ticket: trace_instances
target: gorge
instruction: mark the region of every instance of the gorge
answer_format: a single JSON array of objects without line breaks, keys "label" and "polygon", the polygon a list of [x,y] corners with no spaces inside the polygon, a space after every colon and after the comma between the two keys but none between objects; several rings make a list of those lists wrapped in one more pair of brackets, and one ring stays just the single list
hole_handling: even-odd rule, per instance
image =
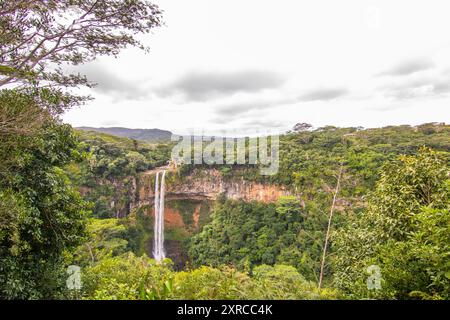
[{"label": "gorge", "polygon": [[[396,172],[421,172],[428,184],[430,175],[440,174],[440,181],[445,181],[446,167],[434,154],[420,146],[432,145],[442,154],[448,154],[448,127],[440,125],[425,125],[417,128],[399,127],[356,131],[350,128],[331,128],[309,132],[288,134],[281,137],[280,172],[274,177],[260,177],[257,166],[231,166],[189,165],[176,167],[170,164],[170,145],[152,145],[102,134],[81,132],[91,157],[78,166],[68,168],[84,199],[91,202],[94,217],[90,222],[90,241],[80,248],[81,255],[75,257],[78,264],[92,266],[94,277],[99,268],[107,268],[103,274],[110,274],[110,263],[117,263],[118,273],[127,268],[134,271],[151,264],[154,275],[166,281],[160,271],[172,269],[176,274],[175,283],[197,284],[203,289],[206,277],[216,284],[216,277],[232,277],[236,269],[258,286],[262,278],[269,277],[273,281],[273,274],[291,275],[299,279],[297,288],[286,296],[282,290],[283,297],[305,297],[305,292],[312,292],[305,281],[317,282],[323,259],[323,246],[329,221],[328,217],[341,162],[345,159],[340,191],[336,199],[331,227],[332,241],[327,253],[334,256],[326,260],[335,270],[324,268],[324,287],[333,276],[345,280],[348,261],[345,257],[355,255],[353,235],[365,239],[363,228],[353,224],[356,219],[365,219],[363,227],[370,224],[375,206],[394,195],[403,198],[388,206],[392,207],[413,196],[396,192],[386,194],[382,187],[387,183],[393,187],[402,181],[408,189],[410,179],[398,180]],[[184,289],[178,285],[176,290],[184,290],[183,297],[194,298],[201,288]],[[246,293],[245,296],[272,297],[274,290],[265,290],[257,293]],[[433,164],[429,175],[422,164]],[[358,269],[351,277],[356,280],[361,273]],[[284,284],[292,284],[291,276]],[[448,199],[438,194],[437,199]],[[340,260],[333,260],[337,254]]]},{"label": "gorge", "polygon": [[203,226],[210,221],[210,214],[214,203],[220,196],[227,199],[242,200],[248,202],[255,201],[265,203],[273,203],[283,196],[292,195],[287,188],[271,184],[257,183],[234,177],[226,178],[219,170],[211,168],[198,168],[187,174],[183,175],[176,168],[164,166],[141,173],[133,184],[131,196],[132,202],[130,206],[131,215],[136,212],[153,219],[153,227],[147,226],[148,240],[143,251],[160,261],[167,257],[171,259],[178,269],[182,269],[188,260],[184,243],[194,234],[200,231]]}]

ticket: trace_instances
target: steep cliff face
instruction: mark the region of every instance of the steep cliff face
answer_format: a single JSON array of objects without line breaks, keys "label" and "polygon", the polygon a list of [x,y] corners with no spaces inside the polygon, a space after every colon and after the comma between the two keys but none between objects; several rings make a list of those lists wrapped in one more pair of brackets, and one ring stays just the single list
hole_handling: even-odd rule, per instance
[{"label": "steep cliff face", "polygon": [[[178,171],[170,168],[161,168],[141,174],[133,188],[135,188],[133,199],[132,208],[138,208],[151,217],[155,216],[154,207],[155,177],[157,171],[166,169],[165,184],[165,214],[164,218],[165,230],[165,241],[167,257],[171,258],[177,268],[182,268],[188,259],[185,248],[183,248],[183,240],[189,237],[209,221],[212,204],[220,195],[230,199],[241,199],[245,201],[259,201],[268,203],[277,201],[282,196],[291,195],[288,190],[279,186],[250,182],[233,176],[226,178],[216,169],[196,169],[186,176],[181,176]],[[151,255],[153,248],[152,236],[147,244],[147,253]]]},{"label": "steep cliff face", "polygon": [[[231,177],[225,179],[219,171],[215,169],[196,169],[186,176],[180,177],[176,171],[169,171],[166,180],[166,199],[195,199],[199,200],[204,199],[213,200],[222,195],[229,199],[241,199],[245,201],[259,201],[268,203],[277,201],[281,196],[285,196],[291,194],[286,188],[274,185],[257,183]],[[154,179],[155,171],[150,171],[140,176],[138,189],[139,189],[138,200],[139,204],[148,204],[152,202],[154,197]]]}]

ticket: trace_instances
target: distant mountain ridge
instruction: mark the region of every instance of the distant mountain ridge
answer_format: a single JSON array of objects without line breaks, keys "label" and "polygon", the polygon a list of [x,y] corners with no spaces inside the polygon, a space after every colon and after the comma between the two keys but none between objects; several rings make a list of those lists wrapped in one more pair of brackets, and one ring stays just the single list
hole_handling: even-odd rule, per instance
[{"label": "distant mountain ridge", "polygon": [[166,130],[156,129],[133,129],[121,127],[98,127],[100,128],[92,127],[87,127],[84,126],[75,128],[84,131],[93,131],[127,138],[146,141],[152,142],[161,141],[166,141],[171,140],[172,132]]}]

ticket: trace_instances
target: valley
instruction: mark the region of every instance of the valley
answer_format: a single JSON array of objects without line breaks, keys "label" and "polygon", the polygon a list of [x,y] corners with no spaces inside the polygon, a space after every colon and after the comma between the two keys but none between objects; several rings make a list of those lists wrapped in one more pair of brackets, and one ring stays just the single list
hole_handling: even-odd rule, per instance
[{"label": "valley", "polygon": [[[159,161],[135,171],[130,175],[123,175],[123,171],[110,167],[100,175],[91,175],[105,158],[110,163],[119,163],[117,156],[107,155],[117,148],[128,148],[145,156],[168,149],[162,145],[147,145],[143,142],[127,142],[126,138],[116,138],[89,133],[80,133],[86,144],[95,141],[95,146],[89,166],[81,165],[80,169],[98,182],[90,186],[82,183],[80,187],[87,200],[95,203],[93,215],[103,219],[118,219],[119,224],[125,225],[125,232],[120,238],[128,242],[120,251],[131,250],[134,254],[152,257],[154,253],[155,201],[156,174],[165,171],[164,216],[164,251],[176,271],[189,270],[193,267],[233,265],[239,270],[253,269],[260,265],[272,265],[283,264],[294,267],[308,281],[318,281],[320,262],[327,221],[327,216],[332,200],[340,159],[344,159],[345,168],[335,206],[336,215],[333,219],[333,231],[345,227],[355,214],[368,210],[366,196],[375,186],[381,167],[399,154],[406,153],[415,154],[422,145],[432,145],[446,155],[450,149],[447,140],[449,129],[447,125],[431,124],[420,127],[393,127],[357,131],[351,128],[327,128],[309,132],[303,132],[282,136],[280,170],[276,176],[261,178],[256,167],[238,165],[222,167],[218,166],[175,166],[169,162],[168,153],[162,153]],[[333,275],[331,269],[325,269],[325,280],[328,284]],[[99,139],[116,140],[115,145],[105,144]],[[332,241],[331,252],[338,250]],[[124,149],[121,153],[127,156],[131,152]],[[74,180],[83,181],[80,176],[73,176]],[[103,241],[119,241],[114,237]],[[432,128],[433,134],[423,134]],[[415,134],[416,139],[406,138]]]},{"label": "valley", "polygon": [[[140,303],[131,307],[167,317],[178,315],[216,317],[221,304],[223,314],[278,317],[290,310],[276,300],[450,300],[450,77],[447,4],[402,4],[392,1],[373,6],[363,2],[264,1],[82,0],[0,0],[0,300],[36,301],[75,300],[183,300],[173,303]],[[188,300],[261,300],[253,304],[231,302],[199,303]],[[317,312],[337,310],[315,303],[309,305]],[[127,312],[121,306],[95,309]],[[15,312],[28,309],[7,302]],[[305,311],[297,301],[293,313]]]}]

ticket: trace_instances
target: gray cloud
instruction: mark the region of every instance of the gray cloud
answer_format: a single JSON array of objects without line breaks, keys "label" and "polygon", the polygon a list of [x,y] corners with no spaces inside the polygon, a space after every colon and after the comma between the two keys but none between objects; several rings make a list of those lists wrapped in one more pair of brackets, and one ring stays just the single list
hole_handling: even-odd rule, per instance
[{"label": "gray cloud", "polygon": [[347,89],[343,88],[323,88],[321,89],[315,89],[305,93],[305,94],[301,95],[298,100],[303,102],[320,101],[326,101],[333,100],[340,97],[347,95],[349,92]]},{"label": "gray cloud", "polygon": [[417,72],[426,70],[434,68],[435,64],[431,60],[427,59],[414,59],[416,60],[411,60],[403,62],[389,69],[378,74],[378,76],[404,76],[412,74]]},{"label": "gray cloud", "polygon": [[269,129],[273,128],[273,129],[277,128],[281,128],[285,127],[285,124],[281,123],[283,122],[275,121],[275,122],[268,119],[268,120],[253,119],[246,122],[245,123],[246,126],[252,128],[260,128]]},{"label": "gray cloud", "polygon": [[438,81],[436,81],[433,85],[433,91],[438,94],[443,94],[450,93],[450,79],[446,79],[448,80]]},{"label": "gray cloud", "polygon": [[215,110],[218,115],[225,116],[234,116],[248,112],[256,109],[259,110],[287,104],[291,102],[296,102],[296,99],[260,99],[256,98],[256,99],[252,101],[238,102],[223,104],[216,106]]},{"label": "gray cloud", "polygon": [[185,74],[183,77],[164,87],[157,90],[157,93],[162,96],[169,96],[179,94],[183,95],[187,100],[196,101],[205,101],[214,98],[233,94],[241,92],[254,93],[267,89],[273,89],[279,87],[287,80],[278,74],[271,71],[251,70],[246,71],[230,72],[193,72]]},{"label": "gray cloud", "polygon": [[101,126],[108,127],[110,127],[119,126],[120,122],[115,120],[105,120],[100,122]]},{"label": "gray cloud", "polygon": [[450,93],[450,78],[428,77],[424,77],[398,84],[394,84],[386,85],[382,87],[378,88],[382,93],[386,97],[395,99],[400,100],[429,97],[430,98],[437,97],[441,97],[446,95]]},{"label": "gray cloud", "polygon": [[93,90],[100,93],[111,95],[120,100],[127,99],[137,100],[145,98],[149,96],[149,91],[143,89],[140,85],[135,82],[126,81],[119,75],[115,74],[103,66],[96,64],[90,64],[80,69],[80,72],[86,75],[89,81],[95,83],[96,85]]},{"label": "gray cloud", "polygon": [[239,110],[225,112],[224,110],[220,111],[210,120],[215,123],[220,124],[224,124],[236,121],[239,121],[246,129],[250,130],[271,129],[275,129],[284,128],[286,125],[279,121],[274,121],[269,118],[266,112],[267,109],[263,107],[264,108],[258,109],[251,109],[243,111]]},{"label": "gray cloud", "polygon": [[328,101],[336,99],[349,94],[348,90],[344,88],[323,88],[321,89],[317,89],[306,91],[303,95],[295,97],[291,97],[275,98],[271,99],[255,97],[253,100],[221,104],[215,106],[214,108],[217,115],[215,119],[216,122],[220,122],[232,120],[256,110],[261,110],[292,104],[303,102]]}]

